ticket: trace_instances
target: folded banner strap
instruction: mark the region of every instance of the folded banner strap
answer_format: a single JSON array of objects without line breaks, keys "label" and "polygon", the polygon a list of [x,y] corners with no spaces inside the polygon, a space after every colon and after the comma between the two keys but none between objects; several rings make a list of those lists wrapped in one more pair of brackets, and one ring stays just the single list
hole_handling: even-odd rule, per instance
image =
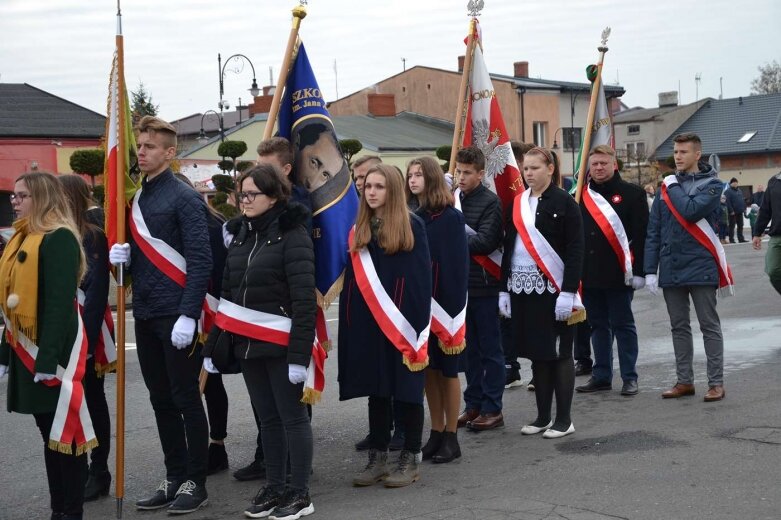
[{"label": "folded banner strap", "polygon": [[[263,341],[276,344],[288,348],[292,320],[286,317],[254,310],[239,305],[224,299],[220,299],[215,320],[215,324],[223,330],[259,341]],[[315,336],[313,343],[311,359],[307,371],[307,376],[301,401],[310,404],[316,404],[320,399],[325,384],[324,365],[327,354]]]},{"label": "folded banner strap", "polygon": [[[535,220],[530,208],[529,201],[531,190],[526,190],[521,194],[515,197],[513,205],[513,223],[524,245],[538,267],[560,293],[564,276],[564,264],[562,260],[550,244],[535,226]],[[585,320],[585,310],[582,300],[580,286],[575,294],[572,316],[566,321],[569,325]]]},{"label": "folded banner strap", "polygon": [[[497,279],[501,279],[501,272],[502,252],[498,249],[487,255],[478,255],[474,254],[470,257],[488,272],[489,274]],[[457,210],[462,212],[460,197],[461,190],[458,187],[454,193],[455,204],[454,206]],[[465,231],[468,236],[476,235],[478,233],[466,223],[465,225]]]},{"label": "folded banner strap", "polygon": [[632,266],[633,258],[630,248],[627,234],[620,218],[610,203],[600,194],[589,187],[583,191],[583,201],[587,210],[597,224],[615,253],[624,274],[624,281],[627,286],[631,286],[633,275]]},{"label": "folded banner strap", "polygon": [[432,313],[431,330],[439,340],[439,345],[443,352],[447,354],[459,354],[465,347],[465,335],[466,325],[465,320],[467,307],[466,302],[463,308],[455,317],[451,317],[439,303],[432,297],[431,307]]},{"label": "folded banner strap", "polygon": [[[134,240],[143,253],[153,265],[170,279],[183,288],[186,284],[186,260],[179,252],[164,241],[152,236],[144,219],[138,202],[143,189],[140,186],[134,197],[129,225]],[[207,293],[202,305],[201,317],[198,323],[198,332],[204,335],[208,333],[214,320],[218,300]]]},{"label": "folded banner strap", "polygon": [[[350,252],[351,260],[359,290],[383,334],[402,354],[403,363],[412,371],[418,371],[424,369],[428,364],[427,345],[431,327],[431,319],[419,335],[385,290],[378,276],[370,254],[367,247],[363,247],[359,252]],[[349,234],[349,244],[353,243],[355,228]]]},{"label": "folded banner strap", "polygon": [[[87,406],[82,381],[84,376],[88,344],[81,316],[77,308],[78,324],[77,334],[66,367],[57,365],[55,379],[39,382],[50,387],[60,386],[60,392],[48,444],[49,449],[67,454],[73,454],[72,445],[76,443],[76,455],[80,455],[86,451],[95,448],[98,444]],[[6,327],[6,338],[24,367],[34,376],[36,372],[35,365],[39,349],[28,337],[18,330],[15,337],[11,332],[12,327]],[[12,323],[3,312],[2,316],[5,324]]]},{"label": "folded banner strap", "polygon": [[684,218],[671,202],[668,193],[668,185],[678,183],[674,175],[670,175],[665,178],[661,188],[662,199],[666,204],[670,211],[681,226],[703,246],[713,257],[717,265],[719,274],[719,294],[722,296],[730,296],[734,295],[734,281],[730,266],[727,262],[725,252],[723,246],[710,225],[705,219],[701,219],[695,223],[690,222]]},{"label": "folded banner strap", "polygon": [[[110,306],[107,303],[97,343],[93,355],[95,362],[95,370],[98,376],[101,377],[108,373],[115,371],[116,367],[117,354],[114,336],[114,324]],[[83,312],[85,298],[85,294],[81,289],[77,289],[77,298],[80,311]]]}]

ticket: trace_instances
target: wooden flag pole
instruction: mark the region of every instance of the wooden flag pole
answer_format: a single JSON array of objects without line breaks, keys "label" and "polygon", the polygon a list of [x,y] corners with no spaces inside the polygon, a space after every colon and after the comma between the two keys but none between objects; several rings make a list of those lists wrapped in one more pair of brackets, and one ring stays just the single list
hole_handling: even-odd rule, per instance
[{"label": "wooden flag pole", "polygon": [[597,74],[592,87],[591,96],[585,134],[581,150],[579,168],[576,188],[575,193],[575,202],[580,202],[583,186],[587,168],[588,159],[591,147],[591,139],[597,103],[601,86],[601,76],[605,54],[608,50],[607,44],[607,40],[610,34],[610,27],[606,27],[602,34],[602,44],[598,49],[600,53],[597,65]]},{"label": "wooden flag pole", "polygon": [[[117,518],[122,519],[124,492],[125,408],[125,307],[124,264],[117,267],[117,319],[116,334],[117,368],[116,436],[115,445],[116,464],[115,473],[115,493],[117,504]],[[118,80],[118,129],[116,178],[117,230],[117,243],[124,244],[126,240],[125,217],[125,173],[127,166],[125,162],[127,143],[125,114],[126,96],[124,77],[124,62],[123,39],[121,28],[121,12],[119,0],[117,0],[117,12],[118,28],[116,37]]]},{"label": "wooden flag pole", "polygon": [[301,22],[307,13],[302,4],[294,8],[292,12],[293,16],[293,24],[291,29],[277,83],[267,119],[263,137],[264,141],[272,136],[275,123],[279,112],[281,101],[292,60],[292,57],[296,43]]},{"label": "wooden flag pole", "polygon": [[[453,174],[455,169],[455,163],[456,155],[463,141],[462,135],[465,117],[467,89],[468,89],[474,50],[476,41],[474,35],[476,28],[477,19],[473,17],[470,21],[467,42],[467,50],[465,56],[462,76],[459,91],[457,108],[454,121],[454,129],[449,166],[449,173]],[[453,182],[454,188],[457,184],[457,181],[454,177]]]}]

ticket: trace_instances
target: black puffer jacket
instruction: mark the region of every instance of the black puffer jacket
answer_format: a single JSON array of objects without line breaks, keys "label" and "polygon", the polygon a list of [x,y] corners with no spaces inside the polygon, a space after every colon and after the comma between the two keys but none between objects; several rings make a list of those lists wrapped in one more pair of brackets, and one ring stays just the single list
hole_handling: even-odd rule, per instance
[{"label": "black puffer jacket", "polygon": [[[461,205],[466,223],[477,233],[467,237],[470,256],[475,255],[488,255],[492,253],[501,245],[503,236],[503,216],[499,197],[481,184],[467,194],[461,193]],[[499,291],[499,281],[490,274],[472,258],[470,258],[468,292],[470,297],[496,296]]]},{"label": "black puffer jacket", "polygon": [[[222,285],[222,298],[254,310],[290,317],[292,321],[289,344],[287,348],[271,343],[253,340],[239,335],[233,335],[234,355],[239,359],[287,356],[288,363],[305,366],[309,364],[315,332],[316,303],[314,254],[313,245],[305,226],[310,214],[305,207],[296,202],[273,207],[259,217],[252,219],[243,217],[228,250]],[[210,356],[220,330],[213,327],[203,351],[203,356]]]}]

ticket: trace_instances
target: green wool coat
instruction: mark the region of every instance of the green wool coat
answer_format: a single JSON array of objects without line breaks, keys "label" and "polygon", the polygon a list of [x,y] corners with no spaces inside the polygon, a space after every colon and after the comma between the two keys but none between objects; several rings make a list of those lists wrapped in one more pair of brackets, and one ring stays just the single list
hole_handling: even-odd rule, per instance
[{"label": "green wool coat", "polygon": [[[42,240],[39,255],[38,306],[38,343],[39,350],[35,366],[36,372],[54,374],[58,364],[66,367],[75,339],[78,325],[77,310],[75,304],[80,257],[78,241],[71,231],[61,228],[47,234]],[[8,343],[3,333],[0,345],[0,364],[8,365],[7,411],[27,414],[44,413],[53,413],[56,409],[61,386],[48,387],[42,383],[33,383],[33,376],[22,363]]]}]

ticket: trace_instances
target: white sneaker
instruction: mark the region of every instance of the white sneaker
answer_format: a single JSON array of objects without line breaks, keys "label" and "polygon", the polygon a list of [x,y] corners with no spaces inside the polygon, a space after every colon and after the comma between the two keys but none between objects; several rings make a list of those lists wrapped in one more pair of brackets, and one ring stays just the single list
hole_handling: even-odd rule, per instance
[{"label": "white sneaker", "polygon": [[567,430],[562,432],[562,431],[555,430],[551,428],[546,430],[543,434],[543,438],[550,439],[554,439],[563,437],[571,434],[575,432],[574,424],[571,423]]},{"label": "white sneaker", "polygon": [[548,424],[542,427],[539,427],[531,425],[526,425],[521,428],[521,433],[524,435],[533,435],[548,430],[553,424],[552,419]]}]

